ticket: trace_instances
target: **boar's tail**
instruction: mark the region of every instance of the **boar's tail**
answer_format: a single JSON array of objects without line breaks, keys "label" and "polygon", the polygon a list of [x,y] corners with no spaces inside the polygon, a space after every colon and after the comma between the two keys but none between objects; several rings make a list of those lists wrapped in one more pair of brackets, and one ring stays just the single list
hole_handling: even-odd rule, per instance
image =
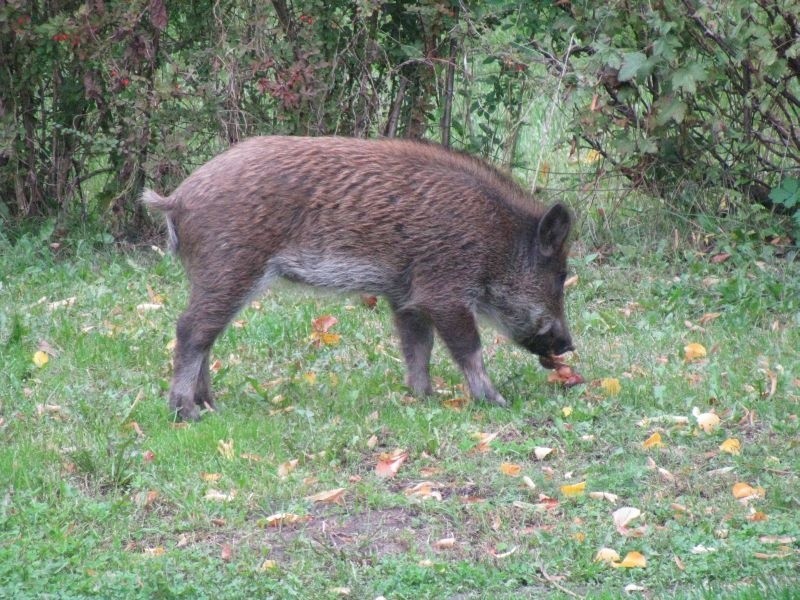
[{"label": "boar's tail", "polygon": [[168,236],[168,249],[173,253],[177,253],[179,241],[177,235],[174,221],[170,213],[176,208],[176,204],[175,200],[169,197],[163,197],[154,191],[149,189],[145,189],[142,195],[142,202],[150,208],[164,213],[166,221]]}]

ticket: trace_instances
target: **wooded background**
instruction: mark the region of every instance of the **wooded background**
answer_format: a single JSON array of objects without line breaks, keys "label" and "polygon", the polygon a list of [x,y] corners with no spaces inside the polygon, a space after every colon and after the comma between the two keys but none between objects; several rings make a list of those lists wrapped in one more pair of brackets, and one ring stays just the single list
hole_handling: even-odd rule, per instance
[{"label": "wooded background", "polygon": [[543,174],[542,160],[520,150],[520,133],[532,126],[565,156],[590,156],[580,164],[598,177],[609,172],[623,176],[628,187],[679,205],[690,217],[697,211],[725,212],[756,203],[783,215],[788,228],[800,226],[800,0],[748,0],[574,1],[489,0],[469,2],[446,0],[273,0],[269,3],[244,0],[134,0],[44,1],[0,0],[0,222],[12,226],[47,217],[64,226],[92,223],[120,237],[136,238],[149,222],[137,200],[144,184],[168,192],[191,170],[228,145],[255,134],[399,136],[431,139],[485,156],[511,170],[524,166]]}]

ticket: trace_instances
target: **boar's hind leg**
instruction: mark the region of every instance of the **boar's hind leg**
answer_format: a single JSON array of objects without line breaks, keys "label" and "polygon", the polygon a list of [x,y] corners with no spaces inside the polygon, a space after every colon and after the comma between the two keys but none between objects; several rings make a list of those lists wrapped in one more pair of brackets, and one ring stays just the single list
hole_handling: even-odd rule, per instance
[{"label": "boar's hind leg", "polygon": [[394,313],[396,327],[400,338],[403,353],[407,367],[406,383],[416,396],[421,396],[433,394],[429,372],[429,366],[433,340],[433,331],[431,323],[425,314],[416,310],[409,310],[399,310]]},{"label": "boar's hind leg", "polygon": [[200,415],[200,409],[213,406],[208,365],[210,349],[218,335],[225,327],[236,311],[230,303],[214,302],[213,297],[206,296],[198,300],[199,295],[193,293],[186,311],[178,318],[174,364],[174,372],[171,386],[169,404],[171,410],[175,412],[177,418],[184,420],[197,420]]},{"label": "boar's hind leg", "polygon": [[442,309],[430,313],[435,327],[454,359],[461,369],[467,381],[472,396],[500,406],[507,406],[507,402],[499,392],[494,388],[485,369],[481,352],[481,345],[475,317],[470,309],[465,306],[447,310]]}]

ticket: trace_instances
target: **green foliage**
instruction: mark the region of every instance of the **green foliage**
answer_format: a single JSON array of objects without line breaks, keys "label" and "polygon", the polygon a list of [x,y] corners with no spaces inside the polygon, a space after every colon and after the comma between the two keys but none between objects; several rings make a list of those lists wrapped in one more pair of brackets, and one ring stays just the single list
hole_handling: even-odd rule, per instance
[{"label": "green foliage", "polygon": [[600,3],[585,1],[563,3],[550,34],[532,38],[531,46],[551,63],[553,70],[564,69],[572,85],[571,97],[574,113],[573,134],[587,146],[600,152],[608,164],[624,174],[633,184],[662,197],[683,198],[685,208],[695,208],[695,192],[698,188],[736,191],[747,201],[781,204],[769,191],[779,185],[778,174],[797,167],[800,157],[797,128],[800,118],[800,26],[796,17],[800,9],[797,0],[777,2],[737,0],[720,5],[672,0],[653,4],[619,1]]}]

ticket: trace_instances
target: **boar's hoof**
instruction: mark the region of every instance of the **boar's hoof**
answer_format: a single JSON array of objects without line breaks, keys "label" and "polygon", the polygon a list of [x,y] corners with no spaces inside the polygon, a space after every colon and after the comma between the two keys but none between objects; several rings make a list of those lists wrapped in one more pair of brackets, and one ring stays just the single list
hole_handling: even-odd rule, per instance
[{"label": "boar's hoof", "polygon": [[502,407],[508,407],[509,405],[508,401],[500,394],[496,392],[488,396],[484,399],[491,404]]},{"label": "boar's hoof", "polygon": [[173,413],[175,421],[198,421],[201,415],[200,408],[192,399],[186,398],[170,398],[170,409]]}]

